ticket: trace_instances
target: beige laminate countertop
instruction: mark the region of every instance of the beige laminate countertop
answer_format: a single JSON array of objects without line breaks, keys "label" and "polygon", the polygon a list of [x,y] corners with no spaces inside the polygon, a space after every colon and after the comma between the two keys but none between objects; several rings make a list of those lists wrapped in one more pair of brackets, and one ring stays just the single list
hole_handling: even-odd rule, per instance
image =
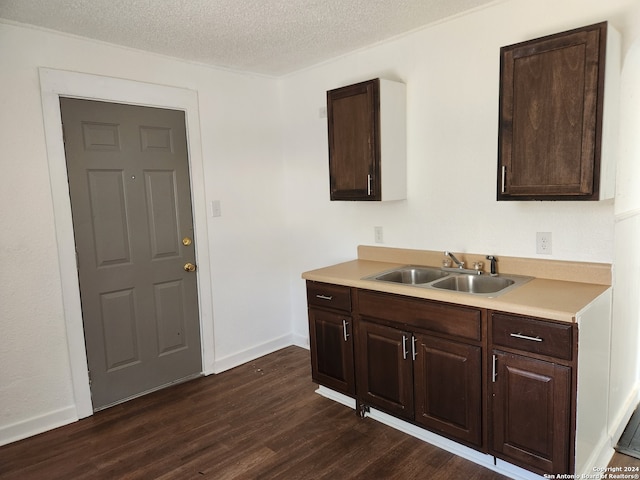
[{"label": "beige laminate countertop", "polygon": [[445,302],[495,310],[568,322],[575,322],[579,313],[599,296],[611,287],[609,285],[541,278],[536,278],[512,290],[493,298],[464,293],[368,280],[362,278],[390,269],[403,266],[408,263],[396,263],[363,259],[358,259],[310,271],[301,274],[304,279],[421,298],[430,299]]}]

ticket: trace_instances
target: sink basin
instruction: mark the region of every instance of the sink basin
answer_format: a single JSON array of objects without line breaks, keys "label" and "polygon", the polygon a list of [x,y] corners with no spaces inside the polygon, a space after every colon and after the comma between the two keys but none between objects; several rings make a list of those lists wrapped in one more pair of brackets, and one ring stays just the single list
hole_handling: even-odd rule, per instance
[{"label": "sink basin", "polygon": [[420,266],[404,266],[365,277],[363,279],[383,282],[387,282],[429,289],[447,290],[454,292],[461,292],[479,296],[494,297],[505,293],[531,280],[532,277],[513,275],[490,276],[486,274],[478,275],[458,272],[454,269],[444,270],[436,267]]},{"label": "sink basin", "polygon": [[434,288],[459,292],[463,292],[481,295],[487,295],[494,294],[499,292],[503,293],[504,290],[517,284],[521,284],[529,280],[529,277],[494,277],[482,275],[456,275],[434,283],[430,286]]},{"label": "sink basin", "polygon": [[367,278],[370,279],[381,281],[413,285],[419,285],[428,283],[446,277],[450,274],[437,268],[407,266],[383,273]]}]

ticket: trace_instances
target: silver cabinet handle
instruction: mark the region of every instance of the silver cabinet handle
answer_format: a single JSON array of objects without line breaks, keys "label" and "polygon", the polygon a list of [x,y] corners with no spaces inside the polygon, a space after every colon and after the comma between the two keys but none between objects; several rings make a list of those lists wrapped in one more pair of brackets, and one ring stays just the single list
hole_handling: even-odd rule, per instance
[{"label": "silver cabinet handle", "polygon": [[371,195],[372,191],[371,182],[372,182],[372,178],[371,174],[368,174],[367,183],[368,183],[367,188],[367,195]]},{"label": "silver cabinet handle", "polygon": [[417,356],[417,340],[415,336],[412,336],[412,358],[415,362],[415,360]]},{"label": "silver cabinet handle", "polygon": [[317,293],[316,298],[330,301],[334,297],[325,295],[319,294],[318,294]]},{"label": "silver cabinet handle", "polygon": [[501,193],[505,193],[506,177],[506,166],[503,165],[501,168],[501,178],[502,176],[501,185]]},{"label": "silver cabinet handle", "polygon": [[538,342],[542,342],[544,340],[538,336],[534,337],[529,336],[521,334],[522,333],[511,333],[510,336],[513,337],[526,340]]},{"label": "silver cabinet handle", "polygon": [[492,382],[494,383],[496,382],[497,374],[497,357],[494,353],[493,355],[492,360]]},{"label": "silver cabinet handle", "polygon": [[402,339],[403,355],[403,359],[407,359],[408,352],[407,347],[407,339],[406,335],[403,335]]},{"label": "silver cabinet handle", "polygon": [[349,337],[348,328],[349,322],[348,322],[344,319],[342,320],[343,328],[343,337],[345,342],[347,342]]}]

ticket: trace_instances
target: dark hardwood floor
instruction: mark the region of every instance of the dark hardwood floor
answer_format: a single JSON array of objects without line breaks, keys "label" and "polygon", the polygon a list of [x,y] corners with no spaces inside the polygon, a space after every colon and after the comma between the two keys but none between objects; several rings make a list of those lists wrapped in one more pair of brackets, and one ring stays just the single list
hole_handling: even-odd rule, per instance
[{"label": "dark hardwood floor", "polygon": [[[0,478],[21,480],[122,479],[332,479],[456,479],[492,480],[507,478],[370,419],[359,419],[352,410],[313,393],[316,387],[310,380],[309,351],[295,347],[289,347],[224,373],[202,378],[156,392],[97,413],[86,419],[0,448]],[[640,465],[640,461],[616,453],[612,466]]]}]

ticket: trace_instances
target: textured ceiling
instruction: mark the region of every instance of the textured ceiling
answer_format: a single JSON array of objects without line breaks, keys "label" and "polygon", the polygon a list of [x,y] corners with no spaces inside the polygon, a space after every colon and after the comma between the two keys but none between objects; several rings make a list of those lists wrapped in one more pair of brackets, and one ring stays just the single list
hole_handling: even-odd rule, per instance
[{"label": "textured ceiling", "polygon": [[297,70],[404,33],[437,21],[497,1],[493,0],[0,0],[0,17],[15,22],[23,23],[201,63],[242,71],[277,76]]}]

